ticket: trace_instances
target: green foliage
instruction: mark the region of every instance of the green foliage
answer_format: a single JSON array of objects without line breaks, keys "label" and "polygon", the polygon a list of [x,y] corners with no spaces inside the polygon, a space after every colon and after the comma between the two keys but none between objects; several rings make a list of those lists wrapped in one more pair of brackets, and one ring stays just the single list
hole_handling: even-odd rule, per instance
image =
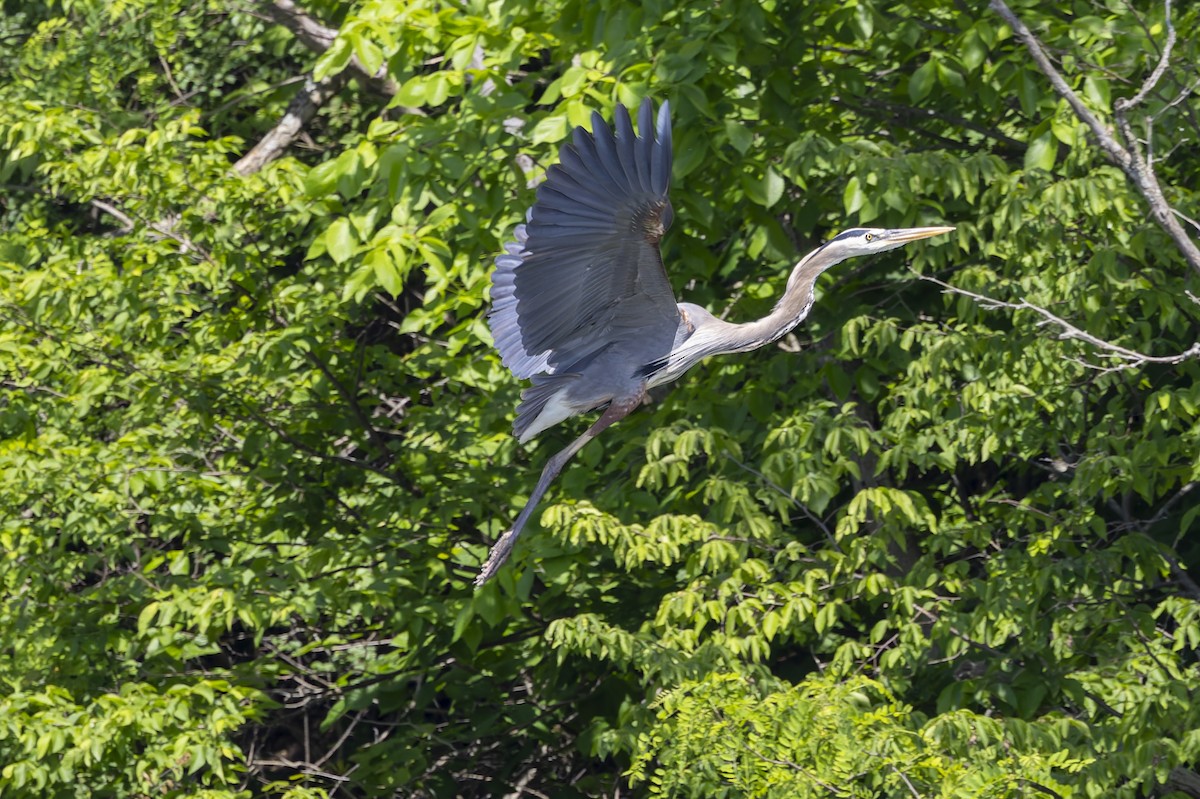
[{"label": "green foliage", "polygon": [[[1091,343],[1063,339],[1033,311],[993,308],[920,279],[923,274],[990,298],[1045,307],[1100,340],[1162,358],[1186,351],[1200,336],[1200,284],[1120,171],[1105,160],[998,17],[946,0],[774,2],[321,2],[302,9],[338,32],[319,54],[255,9],[213,2],[68,0],[0,6],[0,771],[3,796],[493,796],[528,790],[547,796],[949,796],[1179,797],[1200,763],[1200,548],[1192,531],[1200,510],[1200,362],[1121,364]],[[470,579],[567,429],[523,450],[507,433],[519,386],[497,361],[484,320],[490,264],[571,126],[648,94],[671,100],[675,126],[674,223],[663,253],[680,296],[741,320],[767,311],[797,255],[844,227],[956,224],[955,235],[824,277],[812,316],[777,348],[709,363],[579,454],[497,580],[475,592]],[[1165,36],[1162,4],[1073,2],[1050,9],[1014,2],[1087,105],[1104,119],[1151,74]],[[1171,65],[1138,113],[1168,199],[1185,218],[1200,218],[1196,75],[1200,8],[1177,3]],[[352,77],[283,157],[246,176],[232,165],[277,124],[305,75]],[[355,66],[385,73],[396,91],[358,77]]]},{"label": "green foliage", "polygon": [[883,795],[956,796],[1003,796],[1020,794],[1032,785],[1042,792],[1069,791],[1069,780],[1090,762],[1058,747],[1063,737],[1081,739],[1085,726],[1062,718],[1057,736],[1018,719],[997,719],[963,710],[946,712],[927,724],[876,682],[859,676],[836,681],[826,677],[809,678],[787,689],[737,674],[717,674],[699,683],[684,684],[659,699],[661,724],[639,741],[640,751],[631,770],[632,777],[645,780],[647,764],[658,761],[650,780],[657,794],[691,796],[716,783],[727,783],[740,794],[765,797],[873,797]]}]

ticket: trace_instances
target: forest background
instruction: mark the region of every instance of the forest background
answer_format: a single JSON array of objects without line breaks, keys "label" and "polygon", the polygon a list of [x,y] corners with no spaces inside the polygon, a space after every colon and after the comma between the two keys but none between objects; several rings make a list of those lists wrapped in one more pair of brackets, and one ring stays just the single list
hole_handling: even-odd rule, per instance
[{"label": "forest background", "polygon": [[[944,0],[328,1],[2,0],[0,43],[0,794],[6,797],[1102,797],[1200,797],[1199,427],[1200,5],[1118,0],[973,4]],[[670,278],[681,296],[737,321],[763,314],[801,254],[845,227],[956,224],[953,236],[838,268],[822,279],[813,315],[778,347],[707,363],[585,450],[562,478],[499,578],[476,591],[470,580],[571,425],[521,448],[508,433],[520,386],[500,365],[485,325],[490,261],[523,213],[570,127],[647,95],[672,102],[675,224],[663,245]]]}]

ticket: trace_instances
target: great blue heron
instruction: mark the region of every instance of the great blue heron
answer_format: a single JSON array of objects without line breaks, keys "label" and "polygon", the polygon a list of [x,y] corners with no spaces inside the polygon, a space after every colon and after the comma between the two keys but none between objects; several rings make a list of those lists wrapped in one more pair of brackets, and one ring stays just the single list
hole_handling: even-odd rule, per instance
[{"label": "great blue heron", "polygon": [[804,319],[814,303],[814,281],[827,269],[848,258],[887,251],[910,242],[952,231],[952,226],[893,229],[854,228],[841,233],[800,260],[791,272],[784,294],[765,318],[743,324],[726,323],[693,303],[677,303],[662,263],[658,245],[673,216],[668,196],[672,151],[668,103],[663,103],[655,120],[652,103],[646,98],[638,111],[639,138],[624,105],[615,106],[615,136],[597,112],[592,115],[593,133],[577,127],[537,191],[536,201],[496,262],[492,283],[491,331],[503,362],[517,378],[532,378],[532,386],[523,391],[513,430],[520,443],[575,415],[604,408],[600,418],[568,446],[550,458],[516,522],[494,545],[475,582],[478,586],[496,574],[545,491],[569,459],[598,434],[639,407],[650,388],[675,380],[699,361],[711,355],[749,351],[780,339]]}]

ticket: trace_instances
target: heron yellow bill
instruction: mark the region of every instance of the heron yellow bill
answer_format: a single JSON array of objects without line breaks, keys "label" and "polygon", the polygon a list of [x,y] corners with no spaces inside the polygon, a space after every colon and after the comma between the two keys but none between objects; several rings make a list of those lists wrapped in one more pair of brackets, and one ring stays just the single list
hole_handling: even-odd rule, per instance
[{"label": "heron yellow bill", "polygon": [[888,237],[891,241],[900,242],[908,242],[931,237],[954,231],[956,228],[952,226],[939,226],[937,227],[926,227],[890,230]]}]

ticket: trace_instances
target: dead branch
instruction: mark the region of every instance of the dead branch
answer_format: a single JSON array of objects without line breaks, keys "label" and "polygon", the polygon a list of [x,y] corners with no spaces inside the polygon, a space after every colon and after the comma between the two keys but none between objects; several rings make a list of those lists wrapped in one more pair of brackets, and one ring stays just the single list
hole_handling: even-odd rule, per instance
[{"label": "dead branch", "polygon": [[113,204],[98,198],[93,198],[88,203],[98,210],[111,216],[121,223],[120,234],[131,234],[140,223],[155,237],[171,239],[180,245],[180,254],[197,253],[204,261],[213,262],[213,255],[177,230],[179,219],[178,215],[174,214],[152,223],[142,219],[137,220]]},{"label": "dead branch", "polygon": [[1164,0],[1167,35],[1158,63],[1139,91],[1131,98],[1114,102],[1114,115],[1123,143],[1117,141],[1102,122],[1088,109],[1051,62],[1040,42],[1003,0],[989,0],[989,5],[1013,30],[1017,38],[1023,43],[1041,72],[1046,75],[1056,93],[1068,103],[1077,117],[1088,127],[1094,139],[1108,156],[1126,175],[1150,206],[1151,215],[1171,238],[1189,265],[1200,273],[1200,248],[1190,239],[1164,195],[1150,162],[1133,134],[1127,115],[1152,90],[1167,68],[1176,33],[1170,21],[1170,0]]},{"label": "dead branch", "polygon": [[[263,3],[263,8],[272,19],[292,32],[300,42],[313,51],[319,53],[326,52],[336,39],[338,31],[323,25],[290,0],[271,0]],[[368,71],[357,55],[352,55],[348,67],[370,84],[372,88],[388,96],[393,96],[400,90],[398,85],[389,75],[385,64],[373,73]]]},{"label": "dead branch", "polygon": [[121,223],[120,233],[130,233],[135,227],[135,222],[130,216],[111,204],[99,199],[94,198],[89,202],[94,208],[111,216]]},{"label": "dead branch", "polygon": [[319,107],[337,92],[345,82],[345,73],[315,81],[309,76],[305,78],[304,85],[292,100],[280,122],[234,165],[235,171],[242,175],[255,173],[277,157],[292,143],[315,114]]},{"label": "dead branch", "polygon": [[1114,102],[1114,111],[1122,113],[1142,103],[1157,84],[1169,66],[1170,56],[1177,38],[1175,29],[1171,20],[1171,0],[1164,0],[1166,38],[1158,62],[1137,93],[1131,98],[1120,98]]},{"label": "dead branch", "polygon": [[1041,317],[1038,326],[1052,325],[1058,328],[1058,339],[1077,340],[1089,344],[1114,361],[1114,365],[1100,365],[1079,361],[1083,365],[1096,370],[1107,372],[1137,368],[1152,363],[1175,365],[1194,358],[1200,358],[1200,343],[1194,344],[1184,352],[1168,356],[1151,356],[1107,341],[1091,334],[1044,308],[1024,300],[1017,302],[1007,302],[956,287],[930,276],[921,275],[921,279],[931,282],[941,287],[944,293],[954,294],[972,299],[983,310],[1007,309],[1015,311],[1029,310]]}]

